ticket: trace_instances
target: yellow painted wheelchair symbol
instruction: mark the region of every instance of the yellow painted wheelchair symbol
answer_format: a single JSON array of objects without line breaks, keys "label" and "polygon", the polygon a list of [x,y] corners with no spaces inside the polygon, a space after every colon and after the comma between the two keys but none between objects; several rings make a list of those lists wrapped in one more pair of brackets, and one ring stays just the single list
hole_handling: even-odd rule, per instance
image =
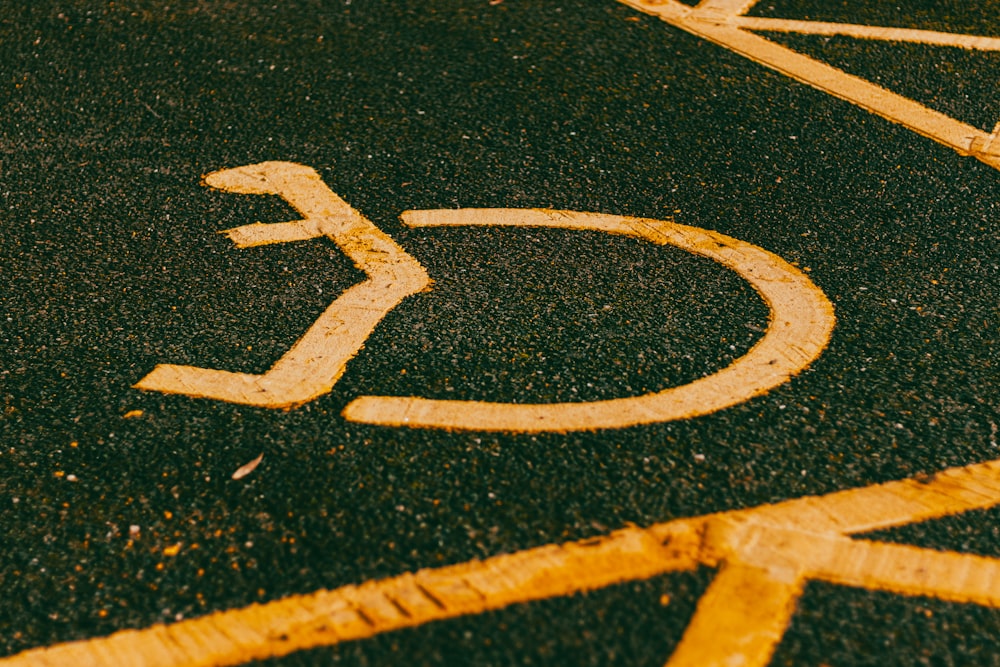
[{"label": "yellow painted wheelchair symbol", "polygon": [[[400,217],[409,227],[474,226],[541,227],[597,231],[640,238],[659,245],[671,245],[715,261],[738,273],[755,288],[770,308],[770,323],[763,338],[747,353],[722,370],[685,385],[643,395],[602,401],[543,404],[524,404],[380,396],[359,396],[344,409],[344,417],[351,421],[383,425],[528,432],[614,428],[704,415],[737,404],[778,386],[808,366],[827,345],[835,320],[829,300],[803,273],[771,252],[720,233],[665,221],[603,214],[531,209],[408,210]],[[422,266],[390,238],[328,188],[313,169],[288,162],[267,162],[208,174],[206,183],[229,192],[280,195],[305,217],[288,223],[246,225],[225,232],[240,248],[326,237],[338,245],[368,277],[342,294],[268,372],[258,375],[180,365],[160,365],[134,386],[138,388],[270,408],[292,408],[329,392],[382,318],[407,297],[429,288],[431,281]]]}]

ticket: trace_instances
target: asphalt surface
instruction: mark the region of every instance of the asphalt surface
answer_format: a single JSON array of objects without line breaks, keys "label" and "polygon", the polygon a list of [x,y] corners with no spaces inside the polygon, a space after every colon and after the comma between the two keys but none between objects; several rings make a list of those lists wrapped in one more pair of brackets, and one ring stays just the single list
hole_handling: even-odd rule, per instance
[{"label": "asphalt surface", "polygon": [[[0,551],[0,655],[436,566],[668,520],[877,483],[999,458],[1000,172],[902,128],[614,2],[191,1],[49,2],[7,5],[0,13]],[[759,398],[698,419],[598,432],[528,435],[385,428],[347,423],[339,413],[352,398],[368,394],[526,402],[593,400],[661,390],[721,369],[760,339],[768,308],[740,277],[711,261],[623,237],[544,229],[407,229],[397,219],[404,209],[541,207],[668,219],[721,232],[762,247],[803,268],[834,304],[838,323],[829,347],[805,373]],[[241,250],[215,232],[255,221],[282,222],[298,216],[278,198],[222,193],[199,185],[205,172],[268,160],[289,160],[315,167],[329,186],[417,258],[436,282],[389,313],[331,393],[288,413],[135,390],[131,386],[160,362],[263,373],[337,295],[362,277],[338,248],[325,240]],[[664,664],[712,575],[704,569],[408,630],[259,664]],[[1000,610],[811,583],[772,665],[1000,664]],[[987,130],[1000,120],[999,54],[813,37],[774,38]],[[774,2],[755,8],[755,14],[1000,34],[1000,3]],[[880,539],[1000,557],[999,512],[985,511],[888,531]],[[231,473],[263,452],[262,465],[239,481]]]}]

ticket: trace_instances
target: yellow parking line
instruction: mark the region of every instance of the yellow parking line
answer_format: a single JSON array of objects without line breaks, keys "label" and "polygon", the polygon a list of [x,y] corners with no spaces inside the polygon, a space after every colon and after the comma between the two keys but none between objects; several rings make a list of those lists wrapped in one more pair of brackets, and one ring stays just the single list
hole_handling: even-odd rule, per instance
[{"label": "yellow parking line", "polygon": [[703,565],[719,569],[668,665],[764,667],[784,633],[806,581],[813,580],[1000,608],[1000,563],[998,559],[850,538],[851,533],[911,523],[1000,504],[1000,460],[943,471],[933,477],[904,480],[768,505],[658,524],[645,528],[626,528],[602,537],[533,549],[459,564],[213,614],[164,626],[120,632],[110,636],[31,650],[0,661],[0,667],[116,665],[143,667],[212,667],[237,664],[318,646],[360,639],[385,632],[542,599],[572,594]]},{"label": "yellow parking line", "polygon": [[[865,80],[742,29],[742,21],[757,21],[742,17],[758,0],[710,0],[691,8],[675,0],[618,0],[636,9],[658,17],[676,27],[722,46],[787,76],[851,103],[949,147],[963,155],[970,155],[995,168],[1000,169],[1000,153],[984,148],[990,144],[990,134]],[[896,33],[898,37],[906,33]]]},{"label": "yellow parking line", "polygon": [[668,667],[763,666],[767,664],[776,646],[780,641],[795,610],[796,602],[802,591],[804,580],[795,573],[783,578],[770,570],[735,562],[724,564],[699,602],[695,614],[668,663]]},{"label": "yellow parking line", "polygon": [[742,29],[762,31],[783,32],[830,36],[844,36],[861,39],[915,43],[936,46],[943,46],[986,51],[1000,51],[1000,38],[925,30],[826,22],[739,16],[732,20],[732,24]]},{"label": "yellow parking line", "polygon": [[210,615],[165,626],[159,625],[140,631],[123,631],[109,637],[34,650],[0,661],[4,667],[118,665],[141,667],[217,667],[282,655],[311,647],[333,644],[439,620],[505,607],[511,604],[566,595],[672,571],[692,569],[697,566],[697,521],[683,521],[647,530],[635,528],[621,530],[601,538],[562,545],[551,545],[512,554],[346,587]]}]

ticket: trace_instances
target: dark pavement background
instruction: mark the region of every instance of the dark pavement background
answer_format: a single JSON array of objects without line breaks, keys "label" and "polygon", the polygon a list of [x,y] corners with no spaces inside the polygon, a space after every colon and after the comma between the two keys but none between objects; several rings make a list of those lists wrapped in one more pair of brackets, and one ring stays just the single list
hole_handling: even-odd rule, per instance
[{"label": "dark pavement background", "polygon": [[[655,522],[860,486],[997,458],[1000,303],[1000,172],[610,0],[395,2],[49,1],[7,4],[0,13],[0,502],[0,655],[316,590]],[[477,207],[547,207],[652,217],[713,229],[760,246],[804,268],[834,304],[839,322],[828,350],[803,375],[757,399],[696,420],[591,433],[518,435],[381,428],[346,423],[338,414],[351,398],[369,393],[526,402],[620,397],[681,384],[725,366],[755,343],[768,309],[738,276],[707,260],[629,239],[555,230],[405,229],[396,218],[403,209]],[[334,191],[375,222],[427,268],[436,285],[388,314],[332,393],[289,413],[131,390],[156,363],[184,363],[251,372],[263,372],[360,273],[326,240],[238,251],[216,231],[255,221],[281,222],[297,216],[277,198],[219,193],[199,185],[202,173],[267,160],[291,160],[315,167]],[[712,573],[707,570],[519,607],[292,656],[266,664],[664,664]],[[811,584],[773,665],[1000,664],[998,610]],[[999,55],[811,37],[775,38],[987,130],[1000,119]],[[759,4],[755,14],[1000,34],[1000,3],[772,1]],[[1000,557],[999,512],[992,510],[890,531],[882,539]],[[262,452],[263,464],[240,482],[230,474]]]}]

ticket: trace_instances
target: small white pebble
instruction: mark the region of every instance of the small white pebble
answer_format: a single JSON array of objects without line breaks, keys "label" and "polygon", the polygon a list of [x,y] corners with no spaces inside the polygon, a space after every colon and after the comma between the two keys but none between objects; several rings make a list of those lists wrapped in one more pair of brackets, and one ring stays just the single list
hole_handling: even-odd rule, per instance
[{"label": "small white pebble", "polygon": [[699,462],[703,462],[706,458],[704,454],[699,453],[695,453],[697,454],[694,454],[694,459]]}]

